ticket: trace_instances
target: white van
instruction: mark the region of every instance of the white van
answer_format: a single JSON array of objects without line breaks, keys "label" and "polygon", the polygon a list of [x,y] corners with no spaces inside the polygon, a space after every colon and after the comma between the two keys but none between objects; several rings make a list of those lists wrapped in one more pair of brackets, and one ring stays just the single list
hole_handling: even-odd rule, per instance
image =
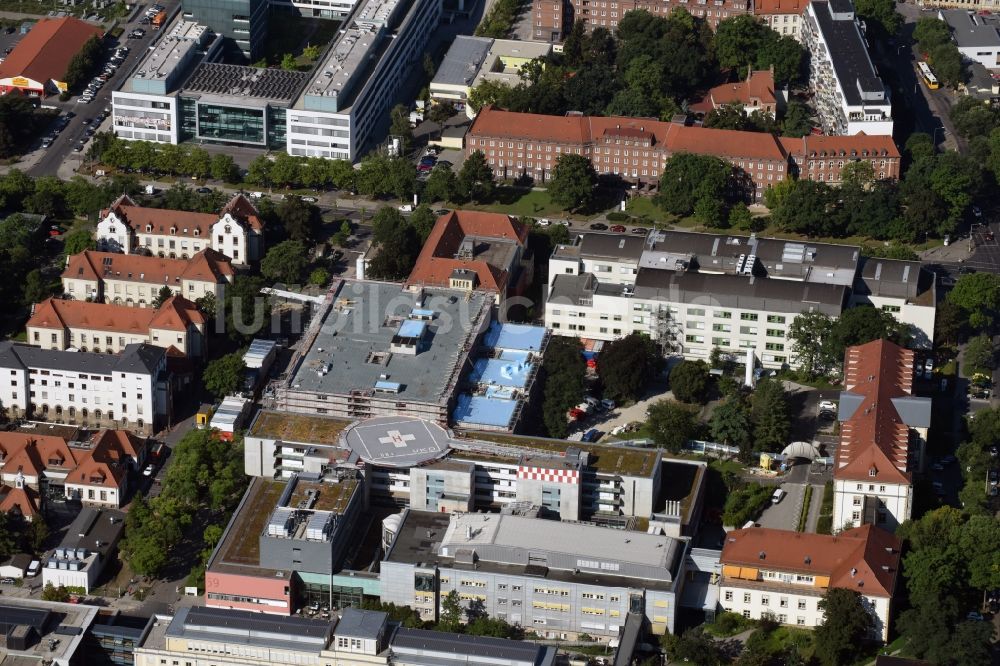
[{"label": "white van", "polygon": [[774,491],[771,500],[772,504],[776,504],[780,503],[787,493],[783,489],[779,488]]}]

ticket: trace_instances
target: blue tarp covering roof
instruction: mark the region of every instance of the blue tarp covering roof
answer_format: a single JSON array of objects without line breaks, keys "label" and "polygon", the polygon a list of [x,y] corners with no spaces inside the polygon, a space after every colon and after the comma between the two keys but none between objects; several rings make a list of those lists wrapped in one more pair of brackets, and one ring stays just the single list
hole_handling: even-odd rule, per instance
[{"label": "blue tarp covering roof", "polygon": [[493,322],[483,338],[484,346],[502,349],[533,351],[540,351],[545,335],[544,327],[519,324]]},{"label": "blue tarp covering roof", "polygon": [[528,377],[534,364],[515,361],[508,361],[497,359],[477,359],[470,375],[470,380],[475,383],[522,388],[526,385]]},{"label": "blue tarp covering roof", "polygon": [[500,427],[507,427],[510,423],[517,405],[517,401],[493,399],[485,397],[463,394],[458,396],[457,404],[452,416],[456,424],[479,425],[486,425]]}]

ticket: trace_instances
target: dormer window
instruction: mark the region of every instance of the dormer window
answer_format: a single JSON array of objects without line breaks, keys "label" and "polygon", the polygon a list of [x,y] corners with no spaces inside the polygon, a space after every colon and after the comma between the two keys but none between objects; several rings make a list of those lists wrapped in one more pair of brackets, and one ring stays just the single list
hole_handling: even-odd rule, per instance
[{"label": "dormer window", "polygon": [[152,226],[151,224],[147,224],[145,228],[146,232],[148,233],[152,232]]},{"label": "dormer window", "polygon": [[876,468],[872,467],[869,471],[869,475],[870,477],[874,477],[877,475],[877,471]]},{"label": "dormer window", "polygon": [[230,225],[226,225],[225,228],[225,233],[227,233],[227,234],[232,232],[232,229]]},{"label": "dormer window", "polygon": [[200,234],[200,230],[199,228],[195,228],[193,231],[193,235],[197,238]]},{"label": "dormer window", "polygon": [[177,229],[174,225],[170,229],[170,235],[176,235]]}]

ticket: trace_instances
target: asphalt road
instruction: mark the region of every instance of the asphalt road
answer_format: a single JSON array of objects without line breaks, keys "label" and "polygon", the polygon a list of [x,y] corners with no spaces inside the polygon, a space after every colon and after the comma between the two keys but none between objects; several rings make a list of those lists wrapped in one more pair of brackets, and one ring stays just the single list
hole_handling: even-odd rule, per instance
[{"label": "asphalt road", "polygon": [[806,485],[801,483],[785,483],[780,486],[787,494],[778,504],[770,503],[757,521],[762,527],[796,531]]},{"label": "asphalt road", "polygon": [[[144,8],[137,13],[135,21],[125,25],[125,32],[114,46],[127,46],[130,50],[128,56],[112,77],[105,84],[89,104],[81,103],[77,95],[67,102],[60,102],[55,95],[42,101],[44,105],[58,107],[62,112],[73,111],[76,115],[59,135],[48,149],[37,148],[44,151],[32,167],[28,169],[28,174],[33,176],[56,175],[60,165],[69,160],[80,160],[83,153],[73,153],[72,149],[81,138],[85,138],[86,129],[83,124],[83,119],[95,116],[106,108],[111,108],[111,93],[120,86],[147,51],[147,47],[160,35],[160,31],[153,31],[149,25],[140,26],[138,22],[144,13]],[[146,33],[141,39],[127,39],[127,34],[137,27],[145,29]],[[170,15],[180,0],[159,0]],[[113,43],[109,38],[108,45]],[[147,1],[146,6],[153,3]]]}]

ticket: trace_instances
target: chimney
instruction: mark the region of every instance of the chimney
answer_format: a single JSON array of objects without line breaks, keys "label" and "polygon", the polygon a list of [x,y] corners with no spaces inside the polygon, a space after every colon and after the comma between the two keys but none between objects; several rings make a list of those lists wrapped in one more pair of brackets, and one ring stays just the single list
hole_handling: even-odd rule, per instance
[{"label": "chimney", "polygon": [[470,540],[472,539],[473,533],[472,526],[467,524],[466,529],[466,538]]}]

